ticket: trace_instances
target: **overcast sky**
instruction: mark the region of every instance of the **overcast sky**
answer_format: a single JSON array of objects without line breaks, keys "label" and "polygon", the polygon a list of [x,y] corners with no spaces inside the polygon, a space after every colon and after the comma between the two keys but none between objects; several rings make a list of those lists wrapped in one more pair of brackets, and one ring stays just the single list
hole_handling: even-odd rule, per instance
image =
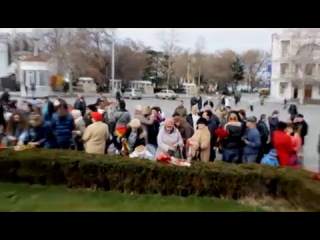
[{"label": "overcast sky", "polygon": [[[184,48],[191,50],[195,48],[195,44],[201,36],[205,42],[205,50],[208,52],[212,52],[223,49],[231,49],[239,52],[251,49],[262,49],[267,51],[271,49],[271,34],[282,31],[282,28],[177,28],[175,31],[179,40],[179,45]],[[118,28],[117,36],[120,38],[131,38],[142,42],[146,45],[152,47],[156,50],[160,50],[161,46],[161,41],[158,34],[164,31],[170,32],[171,28]],[[0,28],[0,32],[10,31],[13,29],[11,28]],[[17,28],[17,31],[30,31],[32,28],[24,28],[26,29]]]}]

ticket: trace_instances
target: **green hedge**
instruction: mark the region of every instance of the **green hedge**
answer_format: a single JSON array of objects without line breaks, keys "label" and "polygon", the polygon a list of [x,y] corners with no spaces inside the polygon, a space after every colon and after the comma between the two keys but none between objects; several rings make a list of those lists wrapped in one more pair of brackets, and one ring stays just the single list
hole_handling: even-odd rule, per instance
[{"label": "green hedge", "polygon": [[146,160],[130,159],[119,156],[95,155],[88,155],[84,153],[69,151],[33,149],[21,152],[6,150],[0,152],[0,181],[9,182],[24,182],[32,184],[56,185],[65,184],[69,187],[96,188],[107,190],[126,192],[187,196],[191,195],[223,197],[237,199],[248,196],[258,197],[267,195],[288,200],[292,205],[314,211],[320,211],[320,182],[311,180],[311,173],[303,170],[287,168],[278,168],[254,164],[246,164],[236,165],[219,162],[211,163],[194,163],[192,167],[187,168],[151,162]]}]

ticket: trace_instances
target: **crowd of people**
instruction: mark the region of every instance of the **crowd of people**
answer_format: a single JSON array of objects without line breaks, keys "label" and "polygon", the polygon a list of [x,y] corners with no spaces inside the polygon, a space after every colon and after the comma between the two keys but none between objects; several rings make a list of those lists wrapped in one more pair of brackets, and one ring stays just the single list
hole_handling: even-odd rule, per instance
[{"label": "crowd of people", "polygon": [[[165,119],[160,107],[135,105],[133,116],[126,108],[126,102],[122,99],[118,99],[115,104],[110,104],[105,97],[100,96],[94,104],[87,105],[86,101],[80,93],[72,107],[63,99],[57,98],[52,102],[47,96],[37,101],[25,103],[26,109],[19,108],[17,101],[10,101],[7,95],[2,96],[2,103],[0,107],[0,124],[2,141],[7,147],[14,146],[28,145],[39,148],[73,149],[77,151],[84,151],[91,154],[107,154],[113,152],[117,154],[129,155],[139,147],[144,146],[151,152],[155,159],[158,154],[162,153],[189,161],[194,160],[207,162],[216,160],[217,153],[221,153],[223,162],[234,163],[259,163],[271,152],[273,157],[276,151],[279,166],[298,166],[305,137],[308,133],[308,126],[302,114],[298,113],[296,105],[290,106],[289,111],[291,118],[286,122],[279,121],[278,116],[279,112],[275,111],[269,117],[263,113],[258,120],[255,116],[247,116],[246,111],[242,109],[238,110],[230,108],[226,97],[222,96],[216,108],[212,100],[208,99],[202,105],[202,99],[200,95],[193,97],[190,102],[191,106],[190,113],[181,100],[171,116]],[[8,113],[5,114],[4,105]]]}]

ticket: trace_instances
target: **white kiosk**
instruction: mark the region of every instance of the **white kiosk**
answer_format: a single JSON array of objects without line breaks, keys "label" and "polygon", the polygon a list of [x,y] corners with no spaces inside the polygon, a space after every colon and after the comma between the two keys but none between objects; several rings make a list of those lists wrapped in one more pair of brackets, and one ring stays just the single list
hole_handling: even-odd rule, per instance
[{"label": "white kiosk", "polygon": [[119,90],[121,89],[122,85],[122,80],[116,79],[110,79],[109,82],[109,93],[114,93]]},{"label": "white kiosk", "polygon": [[29,56],[25,57],[22,57],[18,63],[18,76],[20,83],[20,93],[21,97],[32,97],[36,98],[43,97],[51,95],[51,90],[49,78],[50,78],[49,67],[49,63],[45,59],[40,56]]},{"label": "white kiosk", "polygon": [[78,85],[83,86],[83,92],[86,93],[96,93],[97,91],[97,85],[95,83],[93,78],[89,77],[80,77],[78,80]]}]

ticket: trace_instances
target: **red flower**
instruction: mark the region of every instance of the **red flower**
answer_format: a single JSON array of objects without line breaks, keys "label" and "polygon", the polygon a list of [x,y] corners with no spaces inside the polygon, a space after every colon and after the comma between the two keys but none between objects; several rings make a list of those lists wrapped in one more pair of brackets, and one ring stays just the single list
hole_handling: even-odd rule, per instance
[{"label": "red flower", "polygon": [[222,128],[219,128],[215,130],[214,133],[214,134],[220,138],[224,138],[228,137],[229,134],[227,130],[226,132],[226,130]]},{"label": "red flower", "polygon": [[170,163],[171,159],[171,157],[166,155],[163,153],[159,153],[157,157],[157,161],[160,162],[166,163]]}]

